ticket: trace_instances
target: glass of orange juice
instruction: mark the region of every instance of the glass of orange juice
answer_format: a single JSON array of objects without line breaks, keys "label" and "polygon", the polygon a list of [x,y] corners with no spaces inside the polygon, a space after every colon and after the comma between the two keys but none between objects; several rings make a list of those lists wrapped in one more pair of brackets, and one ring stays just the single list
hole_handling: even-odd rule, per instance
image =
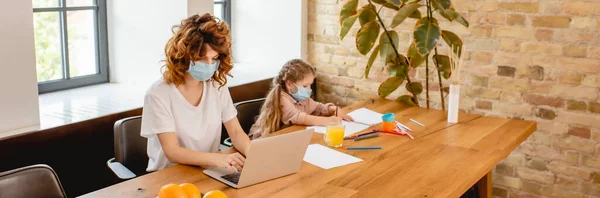
[{"label": "glass of orange juice", "polygon": [[326,131],[324,135],[324,140],[327,144],[328,146],[336,148],[342,146],[343,144],[345,129],[343,123],[331,123],[326,126]]}]

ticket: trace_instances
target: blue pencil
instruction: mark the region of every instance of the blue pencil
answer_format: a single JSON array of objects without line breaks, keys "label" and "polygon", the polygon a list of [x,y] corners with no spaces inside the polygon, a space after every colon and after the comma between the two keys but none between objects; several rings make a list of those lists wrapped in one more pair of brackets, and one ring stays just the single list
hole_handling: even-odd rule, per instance
[{"label": "blue pencil", "polygon": [[381,146],[356,146],[352,147],[347,147],[346,150],[378,150],[382,148]]}]

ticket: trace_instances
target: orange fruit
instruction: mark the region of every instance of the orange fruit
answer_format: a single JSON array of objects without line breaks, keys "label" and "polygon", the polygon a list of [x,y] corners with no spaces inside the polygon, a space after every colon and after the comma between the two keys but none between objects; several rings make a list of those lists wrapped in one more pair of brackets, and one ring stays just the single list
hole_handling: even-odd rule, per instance
[{"label": "orange fruit", "polygon": [[184,189],[179,186],[175,184],[168,184],[161,187],[158,198],[186,198],[188,197]]},{"label": "orange fruit", "polygon": [[184,183],[179,185],[186,193],[188,198],[202,198],[200,190],[193,184],[189,183]]},{"label": "orange fruit", "polygon": [[227,195],[223,192],[219,190],[212,190],[208,192],[204,195],[204,197],[202,198],[227,198]]}]

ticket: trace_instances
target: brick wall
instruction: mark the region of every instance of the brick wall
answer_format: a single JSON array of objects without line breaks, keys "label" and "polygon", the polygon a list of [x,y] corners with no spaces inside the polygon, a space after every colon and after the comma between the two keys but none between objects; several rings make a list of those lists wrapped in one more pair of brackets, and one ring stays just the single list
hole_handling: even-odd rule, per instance
[{"label": "brick wall", "polygon": [[[454,7],[471,23],[470,29],[444,21],[440,21],[442,29],[451,30],[462,38],[466,47],[464,71],[462,75],[461,109],[471,113],[537,121],[539,129],[512,154],[494,169],[494,195],[500,197],[600,197],[600,74],[600,0],[453,0]],[[387,77],[379,60],[374,65],[369,79],[362,78],[367,59],[356,51],[354,37],[358,28],[358,21],[344,41],[339,40],[339,11],[343,1],[331,0],[308,0],[308,60],[318,71],[318,100],[348,104],[377,95],[377,88]],[[409,19],[395,29],[400,37],[400,51],[405,53],[411,42],[415,19]],[[409,75],[421,82],[425,76],[424,66]],[[431,92],[432,108],[440,108],[439,92]],[[394,12],[386,8],[382,13],[385,23],[389,24]],[[402,95],[403,91],[396,91],[390,98]],[[437,89],[437,82],[433,81],[432,89]],[[438,79],[432,72],[431,79]],[[361,0],[359,7],[367,1]]]}]

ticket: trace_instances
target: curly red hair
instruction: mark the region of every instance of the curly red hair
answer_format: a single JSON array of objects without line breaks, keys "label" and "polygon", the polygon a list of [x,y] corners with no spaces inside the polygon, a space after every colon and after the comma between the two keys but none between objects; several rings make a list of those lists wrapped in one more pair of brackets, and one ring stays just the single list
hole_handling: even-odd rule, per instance
[{"label": "curly red hair", "polygon": [[174,34],[167,43],[165,49],[165,65],[166,69],[163,73],[164,82],[176,84],[177,86],[185,84],[184,76],[188,69],[192,60],[197,57],[204,57],[206,54],[205,44],[209,45],[212,49],[219,53],[220,66],[211,79],[220,84],[222,88],[227,82],[226,76],[231,76],[230,72],[233,67],[233,63],[231,53],[231,44],[230,29],[226,23],[208,13],[201,16],[196,14],[185,19],[179,25],[175,25],[172,30]]}]

